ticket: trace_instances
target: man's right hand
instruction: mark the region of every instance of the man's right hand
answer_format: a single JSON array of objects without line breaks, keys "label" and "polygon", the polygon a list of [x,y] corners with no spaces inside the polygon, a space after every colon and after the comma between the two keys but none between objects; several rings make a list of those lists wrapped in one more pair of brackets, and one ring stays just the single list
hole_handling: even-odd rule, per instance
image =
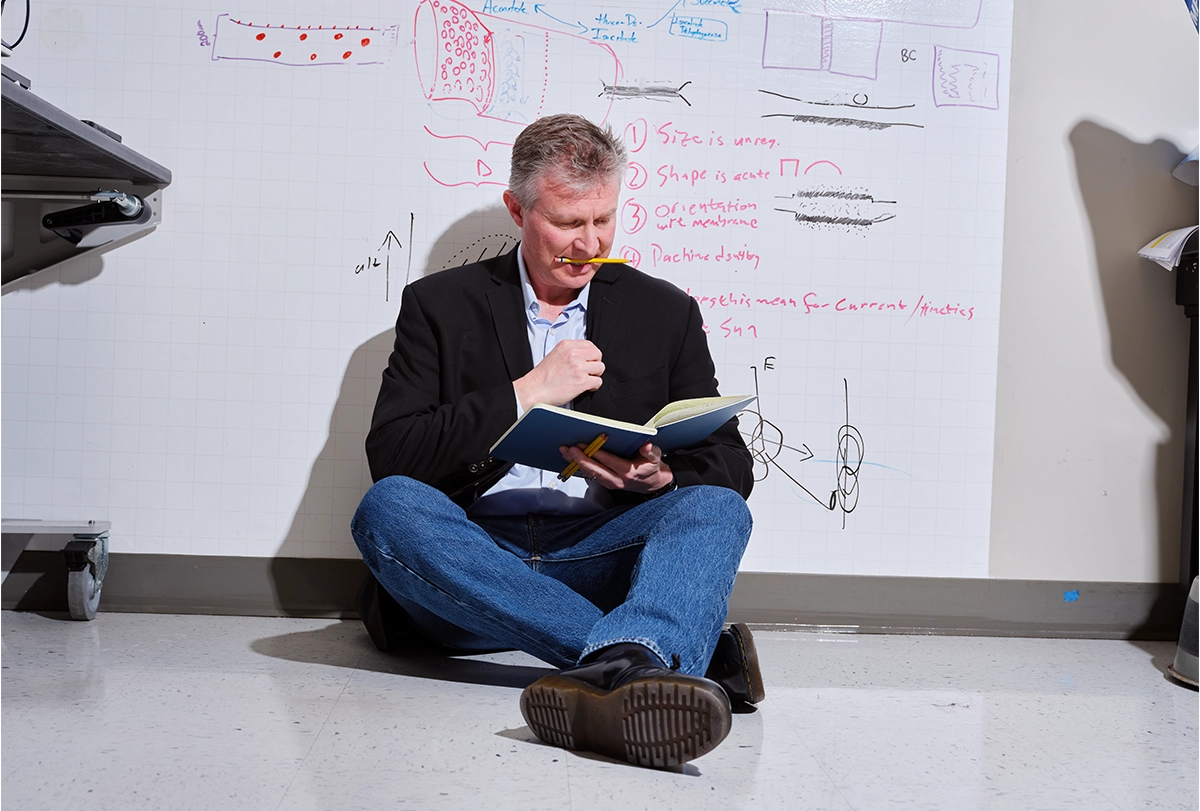
[{"label": "man's right hand", "polygon": [[601,385],[604,366],[601,360],[601,351],[588,340],[564,340],[557,344],[531,372],[515,381],[513,385],[523,409],[527,410],[537,403],[560,405],[566,404],[585,391],[596,391]]}]

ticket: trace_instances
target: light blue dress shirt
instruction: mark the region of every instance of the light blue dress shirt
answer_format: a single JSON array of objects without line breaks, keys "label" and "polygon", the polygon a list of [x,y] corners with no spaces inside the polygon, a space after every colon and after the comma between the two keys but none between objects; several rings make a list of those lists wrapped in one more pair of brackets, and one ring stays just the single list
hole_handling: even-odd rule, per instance
[{"label": "light blue dress shirt", "polygon": [[[525,515],[531,513],[567,515],[592,515],[614,505],[608,490],[576,475],[564,483],[558,480],[558,473],[515,464],[499,482],[490,489],[467,510],[471,516],[498,515]],[[563,310],[553,323],[540,316],[541,306],[533,290],[522,254],[518,248],[517,259],[524,301],[527,332],[534,365],[540,363],[560,341],[586,338],[586,316],[591,283],[582,288],[577,298]],[[514,389],[518,418],[522,415],[523,409]],[[571,403],[555,404],[571,409]]]}]

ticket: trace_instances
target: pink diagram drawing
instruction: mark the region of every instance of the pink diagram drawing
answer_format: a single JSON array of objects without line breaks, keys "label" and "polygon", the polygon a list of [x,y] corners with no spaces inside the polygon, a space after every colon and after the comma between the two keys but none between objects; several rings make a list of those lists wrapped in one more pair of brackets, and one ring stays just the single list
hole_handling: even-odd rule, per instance
[{"label": "pink diagram drawing", "polygon": [[341,65],[363,66],[383,63],[393,53],[398,39],[398,26],[377,27],[273,24],[231,18],[229,14],[220,14],[213,30],[211,60],[256,61],[298,67]]},{"label": "pink diagram drawing", "polygon": [[804,175],[806,175],[816,167],[823,165],[827,165],[833,168],[841,176],[843,173],[839,166],[831,161],[822,159],[814,162],[808,165],[804,171]]},{"label": "pink diagram drawing", "polygon": [[595,86],[615,85],[622,75],[622,65],[610,46],[583,37],[477,12],[456,0],[421,0],[414,15],[413,42],[418,77],[424,97],[432,102],[458,101],[470,104],[478,116],[523,125],[531,122],[547,112],[574,111],[596,121],[607,120],[614,99],[609,93],[600,98],[583,98],[576,82],[595,76]]}]

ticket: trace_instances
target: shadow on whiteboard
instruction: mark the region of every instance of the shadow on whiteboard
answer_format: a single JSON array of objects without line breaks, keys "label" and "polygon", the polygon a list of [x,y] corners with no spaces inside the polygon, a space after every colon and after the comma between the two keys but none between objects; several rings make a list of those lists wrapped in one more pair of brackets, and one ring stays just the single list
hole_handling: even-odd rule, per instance
[{"label": "shadow on whiteboard", "polygon": [[492,206],[468,213],[451,224],[434,243],[430,249],[425,264],[424,276],[444,270],[468,264],[505,253],[512,249],[519,240],[519,232],[507,209],[499,200],[499,193],[485,192],[485,196],[497,198]]},{"label": "shadow on whiteboard", "polygon": [[[275,554],[276,558],[352,558],[358,556],[349,531],[349,524],[358,503],[372,483],[365,456],[364,445],[381,377],[392,348],[394,332],[388,329],[371,338],[352,353],[329,420],[327,439],[312,464],[304,491],[282,543]],[[274,577],[277,592],[284,605],[297,604],[287,601],[287,595],[288,581],[287,577]]]},{"label": "shadow on whiteboard", "polygon": [[1099,124],[1083,120],[1072,129],[1069,138],[1073,150],[1080,192],[1091,226],[1097,276],[1107,322],[1111,363],[1143,406],[1167,429],[1157,448],[1154,470],[1159,545],[1158,566],[1162,581],[1170,581],[1178,561],[1182,483],[1189,328],[1183,309],[1175,303],[1176,275],[1137,255],[1137,248],[1164,231],[1197,222],[1196,189],[1174,178],[1171,173],[1185,155],[1173,144],[1161,139],[1141,144]]},{"label": "shadow on whiteboard", "polygon": [[[359,556],[348,527],[361,498],[372,484],[364,446],[382,376],[394,343],[394,330],[390,325],[352,352],[329,420],[328,437],[312,465],[306,485],[284,538],[274,558],[354,558]],[[508,252],[517,242],[517,230],[505,207],[499,204],[468,213],[449,225],[429,249],[422,276]],[[313,589],[336,588],[337,584],[306,584],[304,595],[297,591],[294,580],[273,563],[272,576],[280,606],[300,605]],[[324,604],[343,604],[347,595],[321,594]],[[416,243],[420,244],[419,232],[414,232]]]}]

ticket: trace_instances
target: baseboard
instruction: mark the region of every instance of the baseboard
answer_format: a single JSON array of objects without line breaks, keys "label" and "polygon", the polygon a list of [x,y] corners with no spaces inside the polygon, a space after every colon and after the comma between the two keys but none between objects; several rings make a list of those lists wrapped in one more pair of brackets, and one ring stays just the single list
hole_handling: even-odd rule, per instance
[{"label": "baseboard", "polygon": [[729,618],[756,626],[851,633],[920,633],[957,635],[1159,639],[1178,639],[1183,604],[1177,583],[1078,582],[948,578],[863,576],[741,572],[730,601]]},{"label": "baseboard", "polygon": [[[749,623],[752,627],[850,633],[885,633],[1102,638],[1177,639],[1181,614],[1178,584],[1157,584],[863,576],[742,572],[738,577],[729,607],[729,620]],[[112,553],[101,596],[100,611],[269,616],[355,618],[354,594],[366,571],[361,561],[344,559],[261,558]],[[14,563],[3,584],[0,608],[52,612],[66,610],[66,572],[60,552],[26,550]]]},{"label": "baseboard", "polygon": [[[101,592],[99,611],[260,616],[357,617],[353,598],[367,570],[359,559],[268,558],[111,553]],[[66,571],[61,552],[25,550],[16,561],[0,589],[0,608],[33,611],[66,611]]]}]

